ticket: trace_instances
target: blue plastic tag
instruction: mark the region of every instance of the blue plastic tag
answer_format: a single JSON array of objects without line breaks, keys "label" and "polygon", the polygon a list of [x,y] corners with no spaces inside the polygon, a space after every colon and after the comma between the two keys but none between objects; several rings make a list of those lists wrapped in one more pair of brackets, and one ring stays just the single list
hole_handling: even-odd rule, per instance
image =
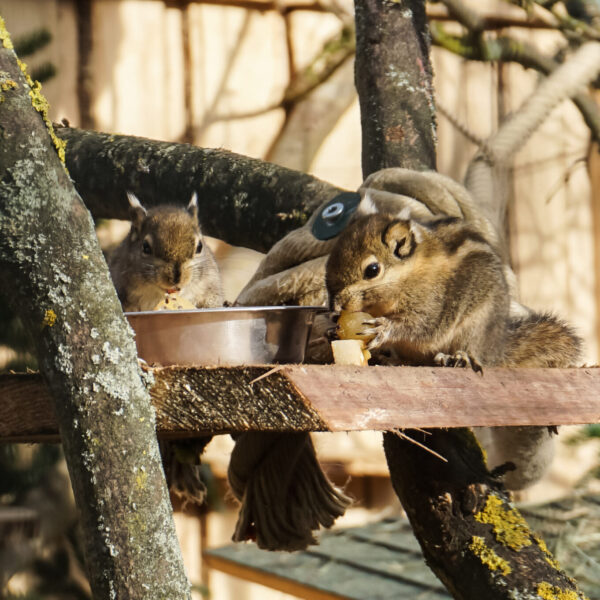
[{"label": "blue plastic tag", "polygon": [[356,192],[342,192],[327,203],[321,210],[312,227],[312,233],[318,239],[324,241],[332,238],[338,235],[346,226],[361,200],[360,194]]}]

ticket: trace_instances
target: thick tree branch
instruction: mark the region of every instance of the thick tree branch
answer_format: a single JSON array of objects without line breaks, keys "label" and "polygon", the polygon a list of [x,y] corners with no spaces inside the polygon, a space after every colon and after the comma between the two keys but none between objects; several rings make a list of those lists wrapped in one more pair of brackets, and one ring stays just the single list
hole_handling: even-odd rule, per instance
[{"label": "thick tree branch", "polygon": [[173,523],[171,508],[159,457],[153,410],[138,366],[135,345],[124,318],[90,219],[58,157],[44,120],[49,125],[46,102],[36,85],[25,77],[0,18],[0,130],[3,134],[0,149],[0,287],[36,342],[40,368],[50,388],[84,534],[86,561],[95,598],[181,599],[190,597]]},{"label": "thick tree branch", "polygon": [[150,206],[166,202],[187,204],[193,189],[199,192],[199,216],[203,232],[234,244],[265,251],[288,232],[302,225],[317,206],[342,191],[332,185],[305,174],[222,150],[204,149],[185,144],[162,142],[137,137],[112,135],[61,127],[56,134],[66,142],[66,165],[79,193],[95,218],[129,218],[125,192],[132,189],[146,205]]},{"label": "thick tree branch", "polygon": [[410,435],[446,458],[446,463],[392,433],[385,434],[384,446],[394,487],[406,511],[429,565],[456,599],[512,600],[516,597],[531,598],[561,598],[583,599],[574,582],[561,571],[541,538],[532,532],[507,495],[487,472],[483,455],[471,432],[465,429],[434,430],[428,435],[413,431]]},{"label": "thick tree branch", "polygon": [[356,72],[355,81],[359,96],[361,111],[362,143],[362,165],[364,177],[381,168],[399,166],[421,170],[435,168],[435,145],[436,139],[435,116],[431,77],[432,73],[429,57],[429,36],[426,32],[425,2],[410,2],[406,0],[395,2],[382,2],[378,0],[356,0],[355,5],[356,29]]}]

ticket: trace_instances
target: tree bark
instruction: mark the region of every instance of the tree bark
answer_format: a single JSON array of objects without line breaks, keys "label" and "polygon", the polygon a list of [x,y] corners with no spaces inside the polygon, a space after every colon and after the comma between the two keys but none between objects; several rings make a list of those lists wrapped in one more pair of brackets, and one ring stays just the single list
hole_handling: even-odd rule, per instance
[{"label": "tree bark", "polygon": [[573,580],[562,571],[541,538],[532,532],[520,513],[510,502],[507,494],[487,471],[481,449],[469,429],[436,430],[425,436],[422,432],[411,431],[408,435],[445,457],[447,463],[393,433],[384,434],[384,447],[395,491],[405,509],[428,564],[456,599],[511,600],[515,598],[559,598],[584,599]]},{"label": "tree bark", "polygon": [[[456,599],[508,600],[517,597],[559,597],[582,598],[574,582],[562,572],[547,550],[543,542],[532,533],[519,513],[511,504],[507,493],[499,482],[488,474],[482,452],[471,430],[458,428],[449,430],[435,429],[425,437],[417,430],[404,432],[446,458],[447,463],[426,452],[404,436],[392,432],[384,433],[384,446],[393,486],[405,509],[428,564]],[[356,80],[361,106],[363,142],[363,173],[365,177],[378,169],[394,166],[435,169],[435,126],[429,53],[429,35],[425,28],[425,0],[388,3],[380,0],[355,0],[357,41]]]},{"label": "tree bark", "polygon": [[47,104],[36,85],[25,77],[0,18],[0,133],[0,288],[35,340],[41,371],[50,388],[84,534],[86,560],[94,598],[190,598],[190,591],[177,541],[168,494],[162,471],[155,431],[155,420],[149,397],[138,366],[136,348],[123,314],[95,235],[92,220],[77,195],[59,158],[62,148],[48,121]]},{"label": "tree bark", "polygon": [[379,169],[397,166],[419,170],[434,169],[436,162],[435,156],[436,128],[432,81],[432,70],[429,58],[429,39],[424,2],[404,0],[389,2],[378,0],[355,0],[356,33],[356,62],[355,81],[360,101],[362,134],[362,165],[364,177]]},{"label": "tree bark", "polygon": [[94,218],[128,218],[128,205],[125,193],[128,189],[136,193],[146,207],[162,203],[188,204],[192,190],[197,190],[199,198],[199,217],[203,232],[234,244],[265,252],[286,233],[302,225],[316,207],[343,190],[305,174],[223,150],[205,149],[185,144],[162,142],[131,136],[112,135],[69,128],[58,128],[57,135],[66,142],[66,164],[77,189]]}]

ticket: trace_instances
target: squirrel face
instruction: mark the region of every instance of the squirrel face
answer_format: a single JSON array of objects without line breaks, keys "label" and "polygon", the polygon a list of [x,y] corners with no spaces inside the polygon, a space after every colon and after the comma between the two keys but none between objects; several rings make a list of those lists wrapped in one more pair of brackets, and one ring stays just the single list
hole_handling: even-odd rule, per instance
[{"label": "squirrel face", "polygon": [[330,255],[327,265],[327,285],[330,295],[330,302],[333,310],[365,311],[374,316],[384,316],[398,311],[398,291],[403,288],[415,290],[414,282],[420,277],[427,277],[428,273],[423,273],[420,257],[427,249],[425,228],[414,222],[396,219],[389,215],[378,214],[360,218],[349,226],[341,235]]},{"label": "squirrel face", "polygon": [[139,265],[138,274],[149,283],[155,284],[166,292],[175,292],[184,287],[192,278],[195,257],[202,253],[203,244],[197,218],[197,202],[195,195],[186,209],[165,205],[147,211],[133,194],[128,193],[131,209],[132,226],[129,235],[130,252]]},{"label": "squirrel face", "polygon": [[357,219],[340,236],[330,255],[327,265],[326,278],[332,310],[364,311],[376,317],[405,314],[413,319],[427,315],[432,319],[444,309],[449,282],[455,275],[466,254],[474,251],[488,255],[494,266],[497,260],[490,247],[480,235],[466,227],[458,218],[448,218],[425,224],[387,214],[375,214]]}]

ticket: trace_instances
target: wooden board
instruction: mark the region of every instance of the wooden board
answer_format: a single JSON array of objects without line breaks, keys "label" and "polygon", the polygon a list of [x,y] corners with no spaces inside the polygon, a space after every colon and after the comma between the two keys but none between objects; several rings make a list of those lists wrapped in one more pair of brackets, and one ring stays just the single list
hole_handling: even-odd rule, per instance
[{"label": "wooden board", "polygon": [[[482,376],[469,370],[422,367],[347,367],[327,365],[287,365],[274,368],[270,365],[247,367],[169,367],[152,369],[156,381],[150,392],[157,415],[157,428],[160,437],[186,437],[196,435],[237,431],[334,431],[389,430],[394,428],[581,424],[600,422],[600,368],[564,369],[521,369],[487,368]],[[0,441],[36,441],[59,438],[49,393],[40,376],[35,374],[0,375]]]}]

